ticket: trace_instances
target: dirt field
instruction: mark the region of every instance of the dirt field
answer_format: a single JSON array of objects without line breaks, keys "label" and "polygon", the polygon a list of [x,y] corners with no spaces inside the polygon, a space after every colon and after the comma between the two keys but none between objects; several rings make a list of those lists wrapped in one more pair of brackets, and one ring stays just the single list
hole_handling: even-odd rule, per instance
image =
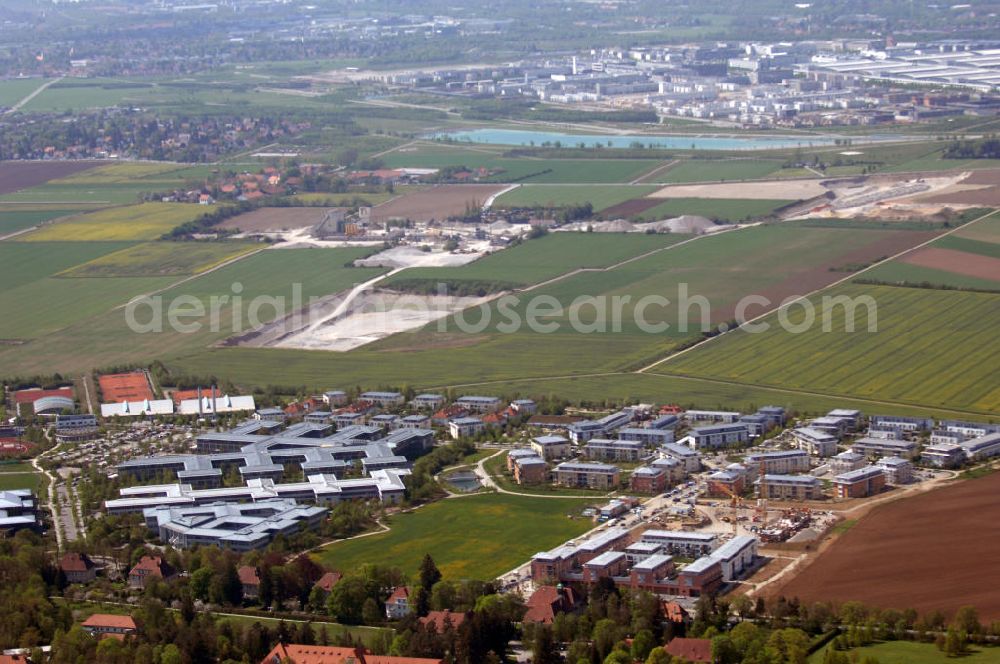
[{"label": "dirt field", "polygon": [[145,374],[141,372],[101,375],[99,379],[103,402],[139,401],[154,398]]},{"label": "dirt field", "polygon": [[601,212],[602,217],[610,219],[623,218],[630,218],[640,214],[662,203],[662,200],[653,198],[639,198],[626,201],[606,209]]},{"label": "dirt field", "polygon": [[1000,549],[1000,503],[995,499],[1000,487],[1000,472],[982,478],[960,482],[913,497],[880,505],[818,556],[814,562],[779,588],[771,589],[768,594],[799,598],[804,602],[857,600],[886,608],[913,608],[921,612],[937,610],[951,612],[964,605],[975,605],[984,622],[1000,619]]},{"label": "dirt field", "polygon": [[268,231],[278,231],[291,229],[312,227],[320,223],[328,211],[339,208],[315,207],[280,207],[268,208],[264,207],[226,220],[217,226],[223,229],[232,230],[237,229],[245,233],[250,233]]},{"label": "dirt field", "polygon": [[0,194],[6,194],[42,184],[48,181],[68,176],[97,166],[100,162],[76,161],[62,161],[40,162],[29,161],[21,162],[9,162],[0,162]]},{"label": "dirt field", "polygon": [[942,190],[937,194],[919,197],[920,202],[959,205],[971,205],[1000,206],[1000,170],[992,169],[991,170],[973,171],[958,183]]},{"label": "dirt field", "polygon": [[1000,281],[1000,259],[956,250],[926,247],[904,257],[903,262],[924,267],[942,270],[953,273],[973,277]]},{"label": "dirt field", "polygon": [[776,181],[745,183],[730,183],[695,185],[683,185],[669,186],[650,194],[650,198],[685,198],[740,199],[793,200],[806,200],[826,193],[827,189],[817,180]]},{"label": "dirt field", "polygon": [[482,206],[488,198],[508,187],[504,185],[441,185],[432,188],[403,196],[377,206],[372,211],[372,219],[408,218],[414,221],[444,220],[451,216],[463,214],[470,205]]}]

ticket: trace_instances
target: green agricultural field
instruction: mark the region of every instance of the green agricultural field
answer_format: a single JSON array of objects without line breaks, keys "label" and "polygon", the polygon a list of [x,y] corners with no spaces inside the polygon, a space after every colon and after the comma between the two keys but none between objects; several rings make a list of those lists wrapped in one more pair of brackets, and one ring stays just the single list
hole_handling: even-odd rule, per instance
[{"label": "green agricultural field", "polygon": [[596,185],[592,186],[554,185],[529,185],[521,186],[498,197],[494,204],[497,208],[510,207],[557,207],[583,204],[589,202],[597,212],[634,198],[639,198],[659,190],[658,186],[640,185]]},{"label": "green agricultural field", "polygon": [[33,78],[28,79],[11,79],[0,81],[0,106],[10,107],[29,95],[46,82],[46,79]]},{"label": "green agricultural field", "polygon": [[0,236],[8,235],[57,218],[75,214],[82,210],[76,209],[6,210],[0,207]]},{"label": "green agricultural field", "polygon": [[443,500],[388,519],[391,532],[333,544],[314,555],[318,561],[329,569],[348,571],[369,563],[398,566],[411,578],[416,578],[420,562],[425,554],[431,554],[446,580],[473,579],[490,580],[527,561],[534,553],[554,547],[589,530],[592,526],[590,521],[579,516],[580,511],[588,504],[588,500],[534,498],[497,494],[478,494],[465,497]]},{"label": "green agricultural field", "polygon": [[[461,331],[454,316],[413,332],[402,333],[346,353],[311,352],[283,349],[215,348],[208,350],[192,349],[167,363],[185,373],[210,372],[245,385],[256,385],[264,374],[269,382],[321,388],[335,375],[347,384],[440,386],[566,376],[641,367],[665,356],[680,343],[732,318],[735,305],[745,294],[762,294],[775,303],[844,276],[827,268],[845,263],[847,256],[882,255],[888,242],[904,245],[915,238],[886,231],[860,232],[772,225],[701,237],[611,270],[578,274],[521,295],[502,312],[500,302],[462,314],[471,331]],[[555,331],[526,325],[528,305],[538,295],[553,297],[562,310],[535,317],[538,324],[555,323]],[[593,326],[595,309],[584,300],[574,309],[570,306],[580,297],[601,296],[607,311],[606,326]],[[639,329],[635,307],[648,294],[669,298],[668,306],[649,305],[642,316],[652,328]],[[570,313],[579,313],[580,333],[570,325]],[[694,303],[697,295],[709,300],[708,310]],[[680,327],[681,312],[688,312],[688,329]],[[686,287],[689,306],[682,304],[682,283]],[[507,327],[512,315],[523,324]],[[614,314],[617,295],[621,316]],[[763,311],[755,304],[747,314]]]},{"label": "green agricultural field", "polygon": [[197,219],[212,209],[212,207],[178,203],[143,203],[143,204],[112,208],[80,216],[61,223],[50,225],[19,238],[25,241],[106,241],[117,240],[130,241],[153,240],[182,224]]},{"label": "green agricultural field", "polygon": [[225,262],[259,249],[260,245],[248,242],[150,242],[129,247],[76,266],[59,273],[57,277],[70,278],[113,277],[148,277],[175,276],[199,274],[216,267]]},{"label": "green agricultural field", "polygon": [[775,160],[751,159],[707,160],[697,160],[691,159],[682,161],[650,178],[651,182],[666,184],[719,181],[730,181],[756,179],[761,179],[773,174],[780,169],[783,162]]},{"label": "green agricultural field", "polygon": [[953,236],[986,242],[996,243],[1000,243],[1000,215],[994,215],[994,216],[976,223],[976,224],[959,229]]},{"label": "green agricultural field", "polygon": [[41,486],[42,478],[39,474],[33,473],[12,473],[0,472],[0,491],[23,489],[30,489],[37,492]]},{"label": "green agricultural field", "polygon": [[947,249],[975,254],[995,258],[1000,258],[1000,244],[992,242],[973,239],[954,235],[950,235],[936,240],[931,246],[936,248]]},{"label": "green agricultural field", "polygon": [[[1000,647],[989,647],[971,646],[969,654],[956,658],[950,658],[937,648],[935,644],[909,641],[889,641],[877,643],[866,647],[853,648],[846,652],[852,661],[862,661],[870,657],[882,664],[940,664],[957,660],[967,664],[994,664],[1000,661]],[[826,651],[833,646],[830,644],[813,653],[807,660],[808,664],[822,664]]]},{"label": "green agricultural field", "polygon": [[948,271],[910,264],[897,260],[877,267],[864,273],[864,279],[891,284],[904,284],[913,285],[926,283],[935,286],[945,286],[959,289],[1000,290],[1000,281],[963,275]]},{"label": "green agricultural field", "polygon": [[128,247],[128,243],[116,242],[72,243],[73,242],[27,243],[0,242],[0,293],[53,275],[57,273]]},{"label": "green agricultural field", "polygon": [[[258,296],[272,296],[289,311],[295,300],[294,284],[300,284],[301,305],[308,303],[309,299],[339,292],[384,272],[382,268],[348,268],[347,264],[372,252],[371,248],[340,248],[336,249],[274,249],[261,252],[171,288],[177,278],[63,279],[43,280],[62,289],[80,287],[87,298],[99,299],[80,311],[83,305],[69,301],[64,308],[48,307],[29,316],[52,318],[48,325],[28,343],[0,349],[0,366],[12,374],[34,374],[46,366],[59,366],[70,372],[116,364],[149,362],[151,358],[167,358],[200,351],[209,345],[232,335],[234,330],[246,332],[250,303]],[[126,324],[124,309],[118,308],[137,293],[127,291],[127,287],[146,284],[139,292],[170,288],[159,295],[164,331],[135,333]],[[195,297],[206,310],[202,316],[185,316],[183,323],[198,324],[198,330],[177,333],[170,328],[166,314],[171,303],[183,302]],[[263,323],[275,318],[275,308],[263,301],[256,314]],[[136,310],[136,321],[150,324],[153,315],[148,307]],[[213,295],[218,299],[218,323],[213,331],[211,312]],[[239,314],[234,317],[232,297],[238,290],[242,299]],[[4,306],[11,294],[5,293],[0,299],[0,306]],[[0,319],[0,338],[11,336],[6,333]],[[202,375],[202,368],[191,367],[190,373]],[[86,356],[79,353],[81,346],[88,349]],[[8,305],[6,311],[16,311]]]},{"label": "green agricultural field", "polygon": [[739,221],[772,215],[774,210],[792,202],[783,200],[732,199],[680,198],[668,199],[656,206],[641,213],[638,217],[644,220],[651,221],[686,215],[695,215],[722,221]]},{"label": "green agricultural field", "polygon": [[539,283],[579,268],[602,268],[644,253],[674,244],[691,236],[681,235],[609,234],[556,232],[535,240],[529,240],[512,248],[502,250],[461,267],[425,268],[409,269],[391,278],[386,284],[390,288],[394,286],[414,290],[436,292],[437,283],[447,283],[453,290],[467,284],[483,286],[485,290],[499,290],[485,287],[490,284],[498,285],[499,289],[521,287]]},{"label": "green agricultural field", "polygon": [[[752,334],[741,331],[728,335],[656,368],[656,372],[724,380],[743,384],[860,397],[914,405],[947,408],[985,414],[1000,411],[1000,388],[994,379],[998,367],[993,359],[1000,353],[1000,337],[996,334],[1000,305],[1000,295],[892,287],[850,285],[837,288],[831,295],[868,296],[877,304],[877,332],[868,332],[869,311],[861,306],[857,311],[854,333],[844,332],[844,307],[837,307],[830,318],[830,332],[823,332],[819,321],[800,335],[781,330],[774,315],[767,320],[772,326],[766,333]],[[804,316],[799,306],[788,316],[792,324],[801,323]]]}]

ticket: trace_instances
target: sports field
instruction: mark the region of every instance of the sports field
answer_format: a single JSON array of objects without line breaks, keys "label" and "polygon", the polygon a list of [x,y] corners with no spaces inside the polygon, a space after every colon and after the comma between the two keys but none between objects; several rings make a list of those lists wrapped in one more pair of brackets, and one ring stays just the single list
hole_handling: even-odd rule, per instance
[{"label": "sports field", "polygon": [[246,242],[150,242],[132,246],[73,267],[56,275],[65,278],[112,277],[139,277],[174,276],[200,274],[227,261],[261,248],[258,244]]},{"label": "sports field", "polygon": [[145,203],[136,205],[111,208],[75,217],[66,221],[47,226],[19,238],[25,241],[72,241],[76,242],[93,241],[131,241],[154,240],[178,226],[202,216],[213,207],[178,203]]},{"label": "sports field", "polygon": [[[773,315],[767,321],[772,327],[766,332],[754,335],[739,330],[656,368],[656,372],[726,380],[750,385],[817,391],[832,394],[873,398],[910,404],[960,409],[987,414],[1000,410],[1000,385],[993,379],[999,367],[994,359],[1000,355],[1000,337],[995,333],[1000,314],[1000,295],[881,286],[845,285],[828,294],[872,298],[877,306],[877,332],[868,332],[869,309],[858,307],[854,333],[844,331],[845,307],[836,307],[831,314],[831,332],[824,332],[818,323],[798,335],[781,329]],[[803,309],[796,307],[788,317],[793,325],[804,321]]]},{"label": "sports field", "polygon": [[388,521],[391,532],[333,544],[314,555],[327,568],[347,572],[368,563],[398,566],[412,579],[416,578],[420,563],[426,553],[431,555],[447,580],[471,579],[490,580],[525,562],[534,553],[554,547],[587,531],[593,526],[590,520],[579,516],[580,511],[591,502],[586,499],[559,499],[535,498],[497,494],[483,494],[444,500],[422,507],[411,513],[391,517]]}]

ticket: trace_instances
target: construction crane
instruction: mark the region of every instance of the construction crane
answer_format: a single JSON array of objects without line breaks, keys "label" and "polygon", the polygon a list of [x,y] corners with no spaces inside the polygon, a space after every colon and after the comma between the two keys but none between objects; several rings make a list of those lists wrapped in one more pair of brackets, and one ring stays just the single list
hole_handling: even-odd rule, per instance
[{"label": "construction crane", "polygon": [[733,536],[737,535],[738,533],[739,510],[742,506],[742,499],[734,492],[727,487],[723,486],[721,488],[730,498],[731,519],[733,528]]}]

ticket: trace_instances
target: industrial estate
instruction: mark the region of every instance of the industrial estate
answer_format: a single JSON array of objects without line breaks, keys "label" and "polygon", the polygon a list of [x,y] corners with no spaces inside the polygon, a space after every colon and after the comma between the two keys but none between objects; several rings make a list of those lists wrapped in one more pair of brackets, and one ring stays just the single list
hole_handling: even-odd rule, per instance
[{"label": "industrial estate", "polygon": [[544,0],[458,6],[427,0],[173,2],[8,0],[0,4],[0,624],[0,664],[681,664],[818,664],[1000,661],[1000,334],[1000,15],[993,4],[715,2]]}]

